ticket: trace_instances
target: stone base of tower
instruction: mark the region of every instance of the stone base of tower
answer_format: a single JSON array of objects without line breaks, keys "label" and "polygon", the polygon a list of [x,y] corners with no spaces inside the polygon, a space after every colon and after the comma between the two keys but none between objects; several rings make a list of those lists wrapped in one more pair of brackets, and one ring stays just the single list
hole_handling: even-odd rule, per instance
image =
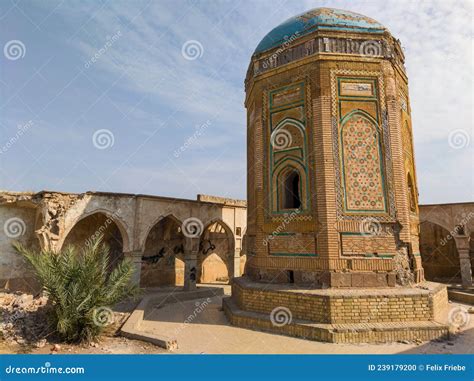
[{"label": "stone base of tower", "polygon": [[303,289],[290,284],[270,284],[255,282],[245,276],[232,280],[232,296],[223,300],[223,308],[231,324],[244,328],[254,329],[313,340],[338,343],[362,343],[393,342],[401,340],[430,340],[448,337],[448,326],[442,322],[446,319],[448,303],[446,286],[426,281],[416,287],[400,287],[381,289],[370,288],[353,290],[331,289]]},{"label": "stone base of tower", "polygon": [[292,270],[290,276],[290,271],[282,271],[279,269],[268,269],[254,268],[248,265],[246,268],[246,274],[252,279],[258,282],[275,283],[294,283],[299,286],[304,287],[304,286],[322,288],[370,288],[374,287],[378,288],[395,287],[396,283],[396,273],[393,271],[381,271],[377,273],[373,271],[342,272],[328,271],[320,270],[322,271]]}]

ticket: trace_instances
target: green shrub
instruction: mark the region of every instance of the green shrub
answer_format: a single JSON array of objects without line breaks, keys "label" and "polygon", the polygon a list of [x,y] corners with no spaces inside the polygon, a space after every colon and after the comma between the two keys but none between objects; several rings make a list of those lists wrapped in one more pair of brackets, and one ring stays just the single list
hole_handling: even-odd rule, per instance
[{"label": "green shrub", "polygon": [[26,258],[32,266],[37,277],[51,304],[51,315],[52,323],[61,339],[68,342],[89,342],[98,338],[105,326],[111,323],[113,318],[111,307],[123,299],[136,295],[138,289],[130,283],[134,269],[133,264],[127,258],[117,264],[113,270],[109,272],[110,264],[109,249],[102,241],[101,235],[90,244],[80,250],[76,247],[70,246],[58,253],[48,251],[34,252],[17,243],[14,244],[15,249]]}]

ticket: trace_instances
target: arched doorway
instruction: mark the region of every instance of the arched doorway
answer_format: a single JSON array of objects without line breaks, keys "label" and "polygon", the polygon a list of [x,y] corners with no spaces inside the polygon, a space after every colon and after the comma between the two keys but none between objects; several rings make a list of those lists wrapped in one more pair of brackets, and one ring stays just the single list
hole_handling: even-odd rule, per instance
[{"label": "arched doorway", "polygon": [[149,232],[146,240],[143,255],[140,283],[142,287],[154,287],[167,285],[176,286],[174,285],[182,286],[184,282],[184,237],[181,231],[181,223],[175,218],[171,216],[167,216],[154,225]]},{"label": "arched doorway", "polygon": [[220,221],[216,221],[209,224],[204,231],[201,237],[200,248],[198,256],[198,279],[200,283],[228,283],[233,273],[233,240],[232,233],[229,228]]},{"label": "arched doorway", "polygon": [[119,228],[115,222],[109,217],[103,213],[97,212],[78,221],[72,228],[67,235],[62,246],[63,248],[69,245],[73,245],[79,249],[79,250],[92,243],[95,238],[101,234],[103,235],[103,241],[109,248],[109,253],[110,263],[109,270],[113,269],[123,258],[123,238]]},{"label": "arched doorway", "polygon": [[459,257],[455,242],[448,230],[437,224],[427,221],[420,224],[420,250],[425,276],[427,280],[435,281],[450,282],[458,281],[460,278],[460,264]]}]

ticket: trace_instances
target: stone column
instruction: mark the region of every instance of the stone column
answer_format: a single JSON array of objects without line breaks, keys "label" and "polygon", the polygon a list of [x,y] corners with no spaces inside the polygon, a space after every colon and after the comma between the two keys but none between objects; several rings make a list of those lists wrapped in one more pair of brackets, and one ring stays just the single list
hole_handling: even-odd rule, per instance
[{"label": "stone column", "polygon": [[142,257],[143,253],[140,251],[130,251],[132,252],[128,252],[124,253],[124,257],[130,259],[134,266],[134,270],[135,270],[132,276],[131,282],[138,287],[140,286],[141,273]]},{"label": "stone column", "polygon": [[234,251],[233,260],[233,274],[229,274],[230,276],[230,278],[237,277],[241,276],[240,271],[240,262],[241,250],[240,248],[236,248]]},{"label": "stone column", "polygon": [[199,245],[200,237],[194,238],[185,237],[184,250],[185,271],[184,276],[184,291],[191,291],[196,289],[197,277],[197,257],[199,249]]},{"label": "stone column", "polygon": [[458,252],[460,261],[460,265],[461,277],[463,287],[471,287],[473,279],[472,278],[471,262],[470,259],[469,246],[470,236],[461,236],[455,238],[456,245]]}]

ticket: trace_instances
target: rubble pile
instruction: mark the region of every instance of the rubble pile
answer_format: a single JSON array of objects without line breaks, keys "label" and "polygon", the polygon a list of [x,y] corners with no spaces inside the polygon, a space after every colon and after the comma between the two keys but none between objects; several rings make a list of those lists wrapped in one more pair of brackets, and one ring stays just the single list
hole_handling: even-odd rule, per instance
[{"label": "rubble pile", "polygon": [[49,307],[47,297],[42,295],[35,297],[31,294],[17,293],[6,293],[0,292],[0,338],[10,343],[27,344],[32,344],[38,347],[46,345],[48,336],[54,331],[48,322],[47,314]]}]

